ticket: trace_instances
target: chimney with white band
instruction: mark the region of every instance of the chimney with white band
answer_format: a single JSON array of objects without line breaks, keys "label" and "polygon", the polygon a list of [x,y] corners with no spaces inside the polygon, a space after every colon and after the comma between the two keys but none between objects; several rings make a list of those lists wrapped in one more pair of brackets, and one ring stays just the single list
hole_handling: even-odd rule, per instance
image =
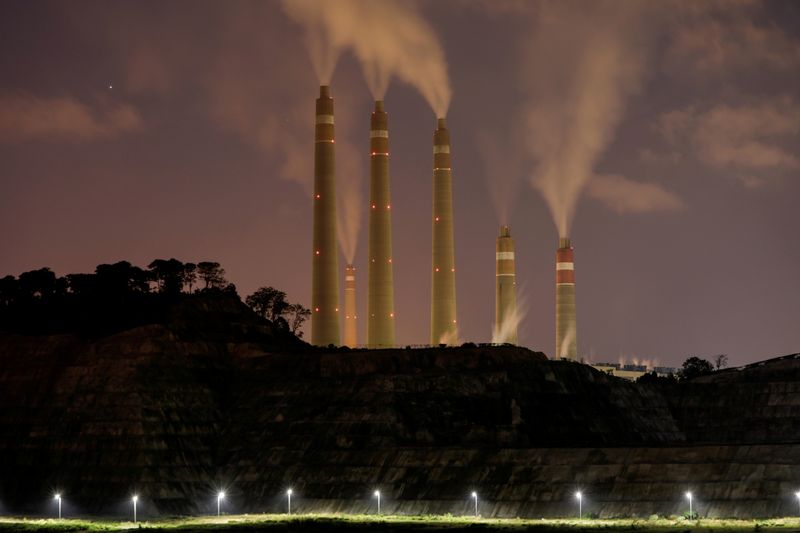
[{"label": "chimney with white band", "polygon": [[454,246],[454,229],[452,195],[452,184],[449,131],[447,130],[444,118],[439,118],[434,135],[433,158],[433,189],[432,290],[431,313],[431,344],[458,344],[458,333],[456,315],[456,300]]},{"label": "chimney with white band", "polygon": [[492,340],[495,342],[517,344],[517,313],[515,267],[515,254],[514,245],[509,226],[501,226],[499,236],[496,242],[496,291],[495,324],[494,330],[500,336]]},{"label": "chimney with white band", "polygon": [[569,238],[560,238],[557,254],[556,275],[556,346],[555,357],[577,360],[577,342],[574,265],[574,252]]},{"label": "chimney with white band", "polygon": [[316,101],[315,148],[314,167],[313,218],[312,283],[312,344],[321,346],[340,345],[337,227],[336,214],[334,133],[334,108],[329,86],[320,86],[320,96]]},{"label": "chimney with white band", "polygon": [[351,264],[347,264],[345,270],[344,308],[344,332],[343,345],[350,347],[356,347],[358,343],[357,338],[356,280],[355,277],[355,267]]},{"label": "chimney with white band", "polygon": [[371,116],[370,141],[370,188],[368,274],[368,332],[367,343],[370,348],[386,348],[395,346],[395,326],[393,276],[390,185],[388,127],[388,116],[381,101],[376,101],[374,111]]}]

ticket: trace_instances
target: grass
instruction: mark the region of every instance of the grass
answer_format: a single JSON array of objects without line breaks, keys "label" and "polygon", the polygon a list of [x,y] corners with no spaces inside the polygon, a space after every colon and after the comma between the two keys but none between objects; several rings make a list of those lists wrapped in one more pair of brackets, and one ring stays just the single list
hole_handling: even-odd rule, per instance
[{"label": "grass", "polygon": [[222,531],[248,533],[257,531],[294,533],[299,532],[362,532],[377,531],[403,533],[420,532],[503,532],[530,531],[542,533],[584,533],[596,530],[600,533],[630,532],[647,533],[696,533],[781,532],[800,531],[800,518],[752,520],[712,519],[687,520],[676,518],[642,519],[499,519],[442,515],[428,516],[305,514],[301,515],[239,515],[142,521],[136,524],[129,521],[70,519],[59,520],[51,519],[0,518],[0,533],[51,532],[55,533],[124,531],[131,529],[142,531],[176,530],[176,533],[212,533]]}]

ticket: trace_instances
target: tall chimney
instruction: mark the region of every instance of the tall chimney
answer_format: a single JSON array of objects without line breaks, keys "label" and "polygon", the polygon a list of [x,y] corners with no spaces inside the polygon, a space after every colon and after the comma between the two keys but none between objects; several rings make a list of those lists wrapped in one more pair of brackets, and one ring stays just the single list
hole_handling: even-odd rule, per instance
[{"label": "tall chimney", "polygon": [[335,182],[334,119],[334,108],[329,86],[320,86],[320,96],[316,101],[313,219],[312,308],[312,344],[323,346],[340,344],[338,265]]},{"label": "tall chimney", "polygon": [[347,264],[345,270],[344,313],[345,317],[344,330],[344,345],[351,347],[356,347],[358,343],[357,336],[357,320],[356,297],[356,291],[355,268],[352,264]]},{"label": "tall chimney", "polygon": [[433,258],[431,316],[431,344],[456,344],[458,340],[456,313],[455,267],[454,258],[454,229],[452,195],[452,184],[449,131],[447,130],[444,118],[439,118],[434,135],[433,158],[433,238],[432,246]]},{"label": "tall chimney", "polygon": [[395,346],[395,330],[392,249],[391,214],[388,127],[388,116],[381,101],[375,101],[375,110],[371,116],[370,139],[370,190],[368,272],[368,347],[379,348]]},{"label": "tall chimney", "polygon": [[577,341],[576,318],[575,289],[574,262],[574,252],[569,238],[560,238],[557,254],[556,277],[556,357],[577,360]]},{"label": "tall chimney", "polygon": [[496,242],[496,293],[495,330],[498,334],[497,343],[504,343],[517,344],[517,324],[518,320],[517,313],[515,269],[515,256],[514,245],[509,226],[501,226],[499,236]]}]

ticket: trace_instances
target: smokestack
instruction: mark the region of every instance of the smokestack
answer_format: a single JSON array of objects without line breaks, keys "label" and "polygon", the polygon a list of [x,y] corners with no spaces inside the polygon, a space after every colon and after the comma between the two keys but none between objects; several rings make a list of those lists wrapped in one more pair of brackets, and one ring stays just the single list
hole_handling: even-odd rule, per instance
[{"label": "smokestack", "polygon": [[355,267],[351,264],[347,264],[345,271],[344,314],[345,315],[344,332],[344,345],[352,348],[357,346],[357,323],[356,292]]},{"label": "smokestack", "polygon": [[431,344],[456,344],[458,340],[456,309],[453,216],[452,193],[452,184],[449,131],[447,130],[444,118],[439,118],[434,136],[433,157],[433,258],[431,320]]},{"label": "smokestack", "polygon": [[336,224],[334,125],[334,108],[329,86],[320,86],[320,96],[316,101],[315,148],[314,171],[312,294],[312,344],[321,346],[340,345],[337,229]]},{"label": "smokestack", "polygon": [[577,360],[577,341],[576,318],[575,289],[574,262],[574,252],[569,238],[560,238],[557,254],[556,277],[556,357]]},{"label": "smokestack", "polygon": [[496,242],[496,298],[495,321],[495,331],[499,332],[501,336],[496,342],[503,343],[517,344],[517,314],[514,243],[510,233],[510,226],[501,226],[499,236]]},{"label": "smokestack", "polygon": [[371,114],[370,135],[370,185],[368,289],[368,347],[373,348],[391,347],[396,345],[395,336],[392,247],[388,128],[388,115],[384,110],[383,101],[375,101],[375,111]]}]

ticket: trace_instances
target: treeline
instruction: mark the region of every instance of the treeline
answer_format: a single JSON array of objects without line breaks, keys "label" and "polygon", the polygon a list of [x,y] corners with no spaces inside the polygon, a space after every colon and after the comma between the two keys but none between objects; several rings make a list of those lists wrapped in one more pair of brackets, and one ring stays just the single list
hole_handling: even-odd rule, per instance
[{"label": "treeline", "polygon": [[[108,334],[140,325],[165,322],[171,306],[185,299],[217,294],[240,298],[234,285],[225,278],[225,271],[218,262],[183,262],[173,258],[154,260],[144,269],[125,261],[98,265],[93,273],[77,273],[59,277],[48,267],[22,273],[17,277],[10,275],[0,278],[0,330],[30,334],[75,333],[92,336]],[[288,304],[285,293],[266,286],[249,297],[247,302],[256,313],[275,322],[281,328],[302,336],[299,330],[309,313],[300,304]]]}]

